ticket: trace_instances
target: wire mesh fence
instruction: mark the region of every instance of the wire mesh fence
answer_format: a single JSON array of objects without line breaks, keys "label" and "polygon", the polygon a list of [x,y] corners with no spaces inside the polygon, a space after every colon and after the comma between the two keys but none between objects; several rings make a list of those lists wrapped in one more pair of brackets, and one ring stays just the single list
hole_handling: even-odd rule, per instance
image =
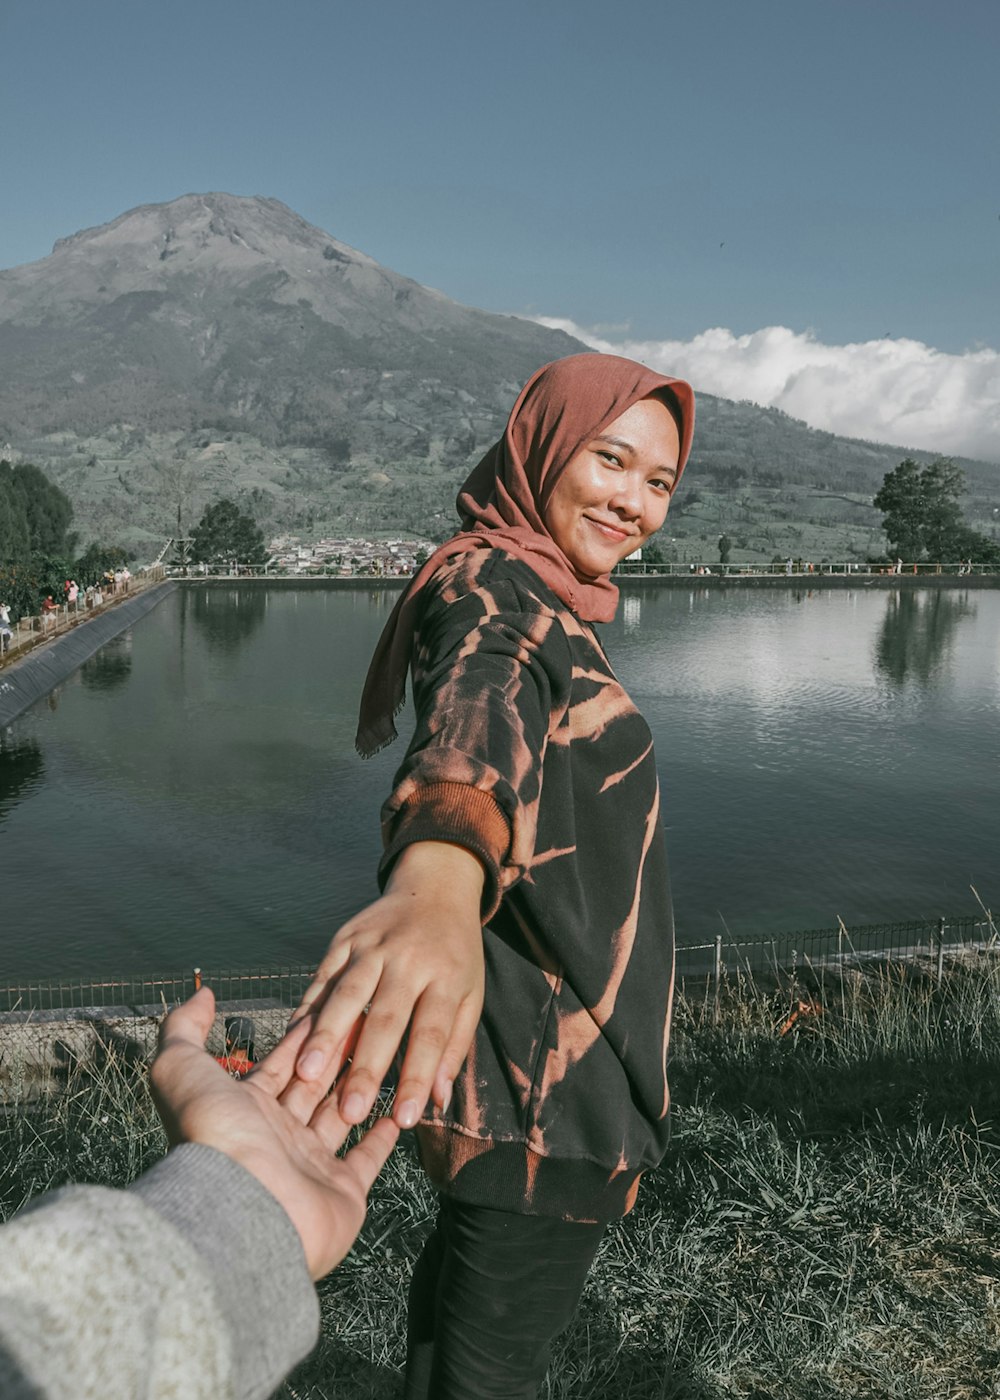
[{"label": "wire mesh fence", "polygon": [[103,1012],[120,1016],[146,1016],[162,1014],[163,1010],[189,996],[202,981],[212,988],[220,1009],[236,1009],[244,1003],[290,1008],[297,1004],[312,976],[312,969],[300,966],[280,966],[232,971],[189,969],[172,973],[97,979],[32,978],[0,986],[0,1016],[50,1019],[67,1012]]},{"label": "wire mesh fence", "polygon": [[903,961],[921,957],[935,959],[940,965],[945,958],[998,946],[997,928],[991,915],[984,911],[980,916],[941,917],[846,927],[842,922],[835,928],[788,931],[768,937],[741,940],[720,935],[711,943],[682,947],[677,952],[677,977],[711,977],[717,981],[734,974],[781,977],[805,968],[888,960]]},{"label": "wire mesh fence", "polygon": [[[741,939],[721,935],[711,942],[677,948],[678,978],[785,975],[807,967],[871,961],[925,958],[942,960],[967,951],[1000,948],[997,927],[988,912],[976,916],[944,917],[857,926],[788,931],[769,937]],[[0,1017],[40,1020],[56,1019],[65,1013],[102,1011],[115,1017],[154,1016],[193,993],[200,980],[213,988],[220,1009],[235,1010],[244,1005],[294,1008],[310,982],[313,969],[303,966],[274,966],[235,970],[186,969],[167,974],[97,979],[39,978],[0,984]]]}]

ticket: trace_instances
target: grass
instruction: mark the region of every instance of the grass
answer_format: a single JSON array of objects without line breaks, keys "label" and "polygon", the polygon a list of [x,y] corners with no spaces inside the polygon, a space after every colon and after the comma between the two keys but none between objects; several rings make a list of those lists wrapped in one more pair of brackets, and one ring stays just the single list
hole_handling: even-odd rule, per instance
[{"label": "grass", "polygon": [[[552,1400],[621,1396],[622,1400],[884,1400],[973,1400],[1000,1395],[1000,968],[985,957],[948,970],[941,984],[917,965],[835,975],[809,990],[825,1010],[803,1016],[782,1036],[791,993],[741,984],[724,989],[719,1005],[690,991],[679,1000],[673,1044],[674,1137],[660,1170],[647,1176],[633,1215],[609,1231],[572,1328],[558,1343],[543,1395]],[[283,1388],[287,1400],[385,1400],[400,1393],[407,1279],[433,1211],[433,1199],[409,1151],[398,1150],[375,1191],[367,1227],[351,1258],[321,1286],[323,1329],[320,1345]],[[8,1214],[36,1191],[69,1179],[122,1182],[156,1158],[163,1145],[142,1081],[112,1058],[96,1077],[74,1076],[64,1093],[0,1118],[0,1153],[9,1165],[0,1192],[0,1211]]]}]

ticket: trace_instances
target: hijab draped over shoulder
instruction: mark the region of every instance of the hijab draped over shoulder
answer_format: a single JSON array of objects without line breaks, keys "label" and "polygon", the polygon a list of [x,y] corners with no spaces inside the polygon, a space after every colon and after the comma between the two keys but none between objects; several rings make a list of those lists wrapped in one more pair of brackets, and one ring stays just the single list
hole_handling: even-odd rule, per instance
[{"label": "hijab draped over shoulder", "polygon": [[680,442],[676,486],[689,456],[694,426],[694,393],[686,382],[659,374],[623,357],[585,353],[555,361],[539,369],[528,381],[514,404],[503,437],[489,449],[462,486],[456,501],[462,529],[437,549],[412,579],[393,610],[376,647],[363,690],[356,744],[361,755],[369,756],[397,737],[393,719],[403,703],[422,590],[443,563],[474,549],[499,547],[524,560],[572,611],[585,621],[607,622],[614,616],[619,592],[608,574],[592,580],[580,579],[550,533],[543,518],[548,498],[564,467],[582,447],[639,400],[655,395],[662,398],[677,419]]}]

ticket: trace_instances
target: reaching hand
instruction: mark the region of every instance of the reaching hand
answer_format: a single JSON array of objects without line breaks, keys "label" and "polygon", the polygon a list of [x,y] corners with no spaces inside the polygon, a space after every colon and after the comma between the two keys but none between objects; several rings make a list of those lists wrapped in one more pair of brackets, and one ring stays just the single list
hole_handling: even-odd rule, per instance
[{"label": "reaching hand", "polygon": [[328,1083],[350,1058],[351,1066],[338,1087],[341,1115],[351,1124],[363,1121],[405,1036],[407,1043],[392,1116],[402,1129],[415,1126],[432,1094],[436,1105],[446,1109],[454,1080],[467,1054],[481,1013],[484,991],[484,960],[479,912],[485,871],[477,857],[458,845],[429,840],[406,847],[396,864],[384,895],[338,930],[295,1017],[308,1012],[314,1022],[299,1057],[297,1072],[306,1092],[317,1078]]},{"label": "reaching hand", "polygon": [[159,1048],[151,1070],[153,1098],[172,1145],[192,1141],[219,1149],[250,1171],[282,1204],[301,1238],[311,1276],[318,1280],[345,1257],[363,1224],[368,1192],[396,1143],[399,1129],[388,1119],[380,1119],[342,1159],[334,1155],[344,1144],[351,1127],[340,1114],[335,1097],[326,1097],[333,1077],[321,1078],[304,1085],[295,1079],[295,1062],[310,1031],[310,1018],[295,1026],[243,1081],[236,1081],[206,1053],[205,1042],[214,1017],[214,996],[206,986],[165,1018],[160,1031]]}]

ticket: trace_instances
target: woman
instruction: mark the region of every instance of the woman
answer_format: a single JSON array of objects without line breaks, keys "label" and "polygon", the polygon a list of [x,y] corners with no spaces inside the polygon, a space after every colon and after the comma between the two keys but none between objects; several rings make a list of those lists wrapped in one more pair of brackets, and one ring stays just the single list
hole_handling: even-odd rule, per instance
[{"label": "woman", "polygon": [[570,1318],[606,1223],[631,1209],[641,1172],[661,1160],[667,1141],[665,1059],[673,973],[672,915],[650,732],[614,675],[591,623],[611,620],[618,599],[610,571],[661,527],[690,448],[695,405],[689,386],[618,357],[587,354],[555,362],[532,376],[513,408],[504,437],[475,468],[457,500],[464,529],[432,555],[398,603],[376,650],[362,700],[358,747],[367,754],[389,741],[411,664],[417,728],[383,813],[382,897],[338,931],[303,1003],[317,1018],[297,1068],[303,1080],[352,1058],[339,1090],[341,1114],[352,1123],[365,1119],[396,1050],[406,1041],[393,1118],[404,1129],[417,1125],[422,1163],[441,1194],[441,1213],[411,1287],[406,1395],[411,1400],[533,1396],[544,1375],[550,1341]]}]

